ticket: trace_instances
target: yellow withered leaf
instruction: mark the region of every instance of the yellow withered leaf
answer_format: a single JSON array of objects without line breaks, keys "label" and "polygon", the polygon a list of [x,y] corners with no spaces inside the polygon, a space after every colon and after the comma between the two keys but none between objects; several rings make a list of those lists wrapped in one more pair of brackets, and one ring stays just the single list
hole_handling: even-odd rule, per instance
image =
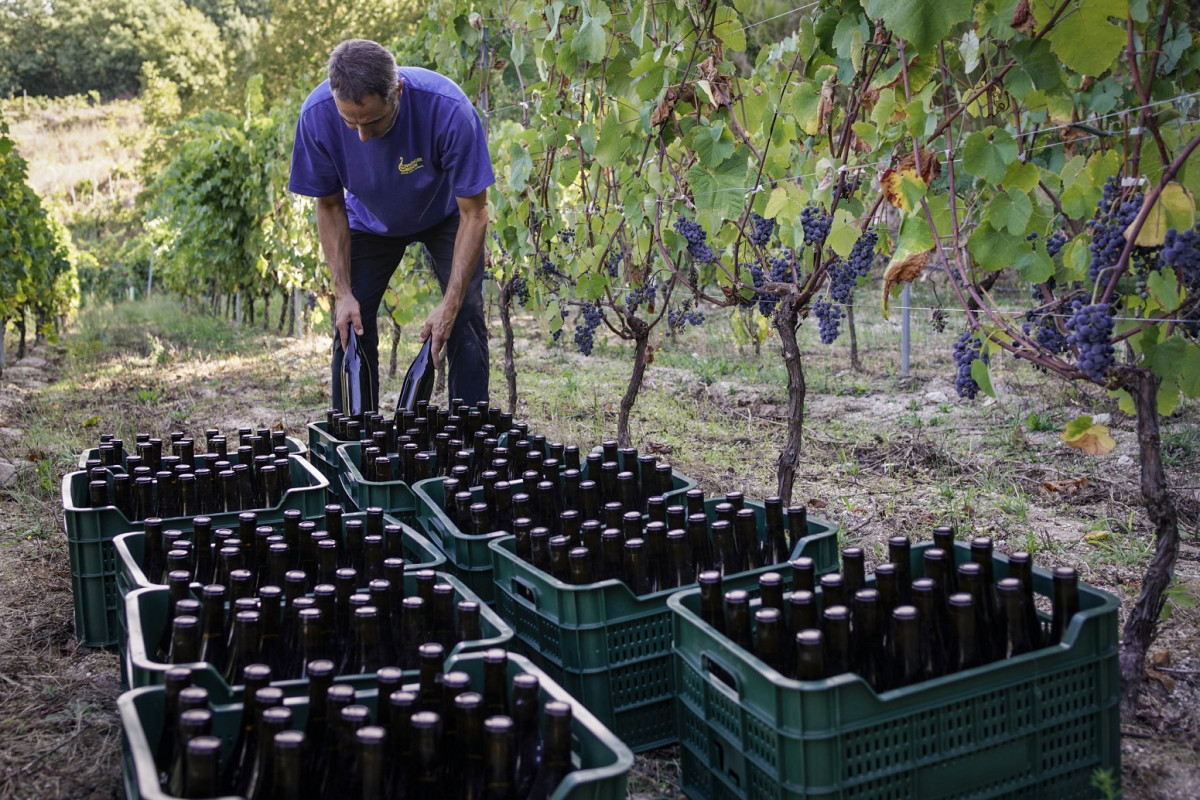
[{"label": "yellow withered leaf", "polygon": [[[1158,247],[1163,245],[1168,230],[1173,228],[1178,231],[1189,230],[1195,223],[1195,201],[1190,191],[1181,184],[1172,181],[1165,186],[1150,211],[1134,242],[1135,246],[1148,247]],[[1133,223],[1124,232],[1127,240],[1133,231]]]},{"label": "yellow withered leaf", "polygon": [[918,253],[906,255],[902,258],[893,259],[885,271],[882,295],[882,312],[884,319],[888,319],[890,307],[890,299],[893,288],[903,283],[910,283],[918,277],[925,268],[934,250],[928,250]]},{"label": "yellow withered leaf", "polygon": [[1104,455],[1112,451],[1116,444],[1115,439],[1109,434],[1109,430],[1106,426],[1092,423],[1092,417],[1084,415],[1068,423],[1060,438],[1070,447],[1091,455]]}]

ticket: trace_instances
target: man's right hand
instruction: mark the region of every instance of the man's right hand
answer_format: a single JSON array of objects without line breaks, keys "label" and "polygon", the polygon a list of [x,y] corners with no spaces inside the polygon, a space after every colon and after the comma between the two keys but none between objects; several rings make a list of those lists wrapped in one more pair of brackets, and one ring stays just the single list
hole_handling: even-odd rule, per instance
[{"label": "man's right hand", "polygon": [[335,326],[339,334],[344,353],[348,346],[349,331],[351,324],[356,334],[362,336],[363,328],[359,303],[353,295],[348,292],[343,295],[339,295],[335,305]]}]

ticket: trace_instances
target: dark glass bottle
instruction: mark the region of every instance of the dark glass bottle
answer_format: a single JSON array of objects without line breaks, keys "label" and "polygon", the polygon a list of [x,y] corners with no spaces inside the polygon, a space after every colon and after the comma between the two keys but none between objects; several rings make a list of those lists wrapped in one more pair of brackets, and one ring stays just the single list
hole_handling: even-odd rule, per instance
[{"label": "dark glass bottle", "polygon": [[820,621],[815,594],[811,591],[797,590],[790,593],[786,601],[788,617],[788,628],[790,638],[794,639],[796,634],[803,630],[810,629],[819,629]]},{"label": "dark glass bottle", "polygon": [[355,800],[387,800],[385,789],[385,759],[387,740],[387,730],[380,725],[366,725],[355,730],[356,757],[355,762],[357,774],[353,782],[355,789],[353,796]]},{"label": "dark glass bottle", "polygon": [[782,612],[784,608],[783,587],[783,578],[778,572],[767,572],[760,575],[758,580],[760,601],[763,608],[776,608]]},{"label": "dark glass bottle", "polygon": [[714,570],[707,570],[699,573],[698,580],[700,588],[700,610],[702,620],[720,633],[726,632],[722,586],[723,582],[721,572]]},{"label": "dark glass bottle", "polygon": [[483,738],[485,766],[485,781],[484,800],[515,800],[514,774],[515,760],[515,726],[512,719],[503,715],[494,715],[486,718],[484,722]]},{"label": "dark glass bottle", "polygon": [[970,556],[973,563],[979,564],[981,584],[981,600],[985,609],[983,617],[993,622],[993,627],[988,630],[986,635],[989,640],[989,648],[994,658],[1000,658],[1006,644],[1006,626],[1003,622],[1004,611],[999,602],[996,590],[993,563],[993,554],[994,548],[992,538],[984,536],[972,537],[970,544]]},{"label": "dark glass bottle", "polygon": [[528,796],[528,800],[547,800],[562,781],[572,770],[571,757],[571,732],[572,710],[568,703],[560,701],[548,701],[543,708],[544,719],[541,752],[541,762]]},{"label": "dark glass bottle", "polygon": [[891,688],[892,678],[880,607],[878,591],[873,589],[862,589],[855,593],[853,611],[853,644],[855,655],[856,672],[866,680],[876,692],[884,692]]},{"label": "dark glass bottle", "polygon": [[923,554],[925,577],[932,579],[935,583],[935,589],[940,603],[944,605],[950,595],[957,591],[956,571],[952,559],[952,553],[937,547],[926,549]]},{"label": "dark glass bottle", "polygon": [[173,621],[178,614],[177,605],[179,601],[191,598],[190,587],[190,577],[187,571],[180,570],[173,570],[167,573],[168,594],[166,624],[160,637],[155,652],[156,659],[160,661],[166,660],[166,656],[172,645],[173,629]]},{"label": "dark glass bottle", "polygon": [[223,783],[235,793],[244,795],[252,777],[255,766],[260,739],[259,731],[262,725],[262,717],[265,710],[283,705],[283,693],[281,689],[267,686],[243,695],[242,721],[224,771]]},{"label": "dark glass bottle", "polygon": [[893,633],[891,659],[891,681],[890,688],[899,688],[919,682],[924,678],[919,613],[914,605],[899,605],[891,613]]},{"label": "dark glass bottle", "polygon": [[433,711],[418,711],[411,716],[412,747],[413,755],[409,776],[408,800],[439,800],[444,797],[442,760],[441,756],[442,722],[440,715]]},{"label": "dark glass bottle", "polygon": [[858,590],[865,587],[865,556],[861,547],[851,546],[843,549],[841,554],[842,558],[842,572],[845,594],[852,597]]},{"label": "dark glass bottle", "polygon": [[972,595],[966,592],[958,592],[949,596],[948,600],[951,620],[953,645],[950,672],[958,672],[978,666],[982,663],[977,636],[976,614]]},{"label": "dark glass bottle", "polygon": [[808,535],[808,531],[807,508],[802,505],[794,505],[786,508],[784,513],[786,514],[791,547],[795,548],[800,541],[802,539]]},{"label": "dark glass bottle", "polygon": [[1006,641],[1004,649],[1000,652],[1000,657],[1012,657],[1034,650],[1035,645],[1029,634],[1025,604],[1025,598],[1019,579],[1010,577],[997,582],[997,590],[1005,612],[1006,628]]},{"label": "dark glass bottle", "polygon": [[825,668],[825,648],[824,637],[821,631],[817,629],[809,628],[797,632],[793,637],[795,650],[792,677],[798,680],[821,680],[826,677]]},{"label": "dark glass bottle", "polygon": [[755,653],[759,659],[778,672],[786,674],[785,655],[783,647],[783,629],[782,614],[779,608],[767,607],[758,609],[755,613]]},{"label": "dark glass bottle", "polygon": [[[173,664],[190,664],[200,660],[200,621],[198,617],[188,614],[181,614],[172,621],[171,643],[164,661]],[[193,603],[196,601],[187,601]]]},{"label": "dark glass bottle", "polygon": [[919,625],[919,639],[921,647],[922,669],[924,679],[933,679],[946,673],[948,656],[948,644],[950,640],[948,611],[945,605],[940,603],[933,580],[929,578],[919,578],[913,582],[914,605],[917,609]]},{"label": "dark glass bottle", "polygon": [[176,746],[174,759],[168,771],[167,782],[163,787],[168,793],[178,797],[186,797],[186,763],[187,743],[193,739],[211,734],[213,713],[206,708],[191,705],[195,702],[191,695],[196,692],[204,692],[202,702],[207,704],[207,692],[197,687],[189,687],[180,694],[181,710],[178,721]]},{"label": "dark glass bottle", "polygon": [[1080,610],[1078,587],[1078,577],[1075,569],[1068,566],[1059,566],[1054,568],[1052,575],[1053,579],[1052,616],[1048,645],[1056,645],[1062,642],[1071,620]]},{"label": "dark glass bottle", "polygon": [[218,736],[202,735],[189,740],[186,745],[186,766],[185,787],[183,797],[190,798],[210,798],[219,794],[219,762],[222,743]]},{"label": "dark glass bottle", "polygon": [[704,571],[718,568],[715,563],[714,553],[709,536],[707,516],[702,512],[690,514],[687,519],[687,529],[694,562],[698,571]]},{"label": "dark glass bottle", "polygon": [[204,587],[201,592],[203,630],[199,660],[208,662],[218,669],[223,671],[227,662],[227,634],[225,628],[225,606],[226,592],[225,587],[219,584],[211,584]]},{"label": "dark glass bottle", "polygon": [[850,671],[853,667],[851,651],[851,624],[849,608],[843,605],[835,605],[824,609],[822,615],[823,627],[822,631],[826,641],[825,656],[825,675],[830,677]]},{"label": "dark glass bottle", "polygon": [[742,569],[756,569],[763,566],[762,555],[760,551],[760,543],[757,518],[753,509],[747,508],[740,508],[735,511],[734,520],[735,537],[737,541],[739,554],[739,564]]},{"label": "dark glass bottle", "polygon": [[1029,639],[1034,649],[1041,648],[1043,639],[1041,625],[1037,614],[1032,571],[1033,565],[1032,558],[1028,552],[1022,551],[1016,551],[1009,556],[1009,577],[1015,578],[1019,581],[1023,598],[1025,634]]},{"label": "dark glass bottle", "polygon": [[761,564],[784,564],[790,559],[790,550],[785,529],[783,504],[779,496],[771,496],[764,499],[764,523],[765,535],[761,544]]},{"label": "dark glass bottle", "polygon": [[181,711],[180,693],[191,686],[191,669],[184,667],[171,667],[164,673],[164,704],[162,732],[155,751],[155,762],[161,786],[166,784],[169,770],[175,758],[178,742],[178,724]]},{"label": "dark glass bottle", "polygon": [[823,607],[827,608],[831,606],[847,604],[843,578],[839,573],[829,573],[821,576],[820,581],[822,596]]},{"label": "dark glass bottle", "polygon": [[896,565],[896,571],[900,603],[910,605],[912,601],[911,590],[912,573],[911,564],[911,541],[907,535],[898,535],[888,538],[888,561]]},{"label": "dark glass bottle", "polygon": [[483,689],[484,713],[485,717],[508,714],[507,681],[507,667],[508,661],[507,652],[500,648],[491,648],[483,653]]},{"label": "dark glass bottle", "polygon": [[724,610],[726,634],[735,644],[751,653],[753,646],[752,642],[749,603],[749,594],[745,590],[735,589],[724,593]]},{"label": "dark glass bottle", "polygon": [[719,569],[726,578],[743,570],[738,555],[732,526],[728,521],[719,519],[713,522],[711,526],[712,542],[715,557],[714,568]]},{"label": "dark glass bottle", "polygon": [[261,633],[260,612],[249,610],[237,612],[234,616],[230,644],[230,653],[223,672],[223,676],[226,682],[231,685],[238,683],[243,669],[246,665],[256,662],[259,656],[259,648]]},{"label": "dark glass bottle", "polygon": [[792,577],[791,585],[793,591],[801,590],[815,592],[816,585],[815,564],[811,557],[802,556],[790,561]]},{"label": "dark glass bottle", "polygon": [[294,730],[287,730],[276,734],[273,743],[273,793],[269,800],[309,800],[307,773],[305,768],[304,753],[308,739],[302,731]]},{"label": "dark glass bottle", "polygon": [[947,553],[950,559],[952,569],[955,560],[953,556],[955,548],[954,549],[955,531],[952,525],[941,525],[934,528],[932,532],[935,547],[940,549]]},{"label": "dark glass bottle", "polygon": [[466,691],[455,696],[453,709],[454,719],[453,757],[448,767],[458,783],[458,790],[454,795],[462,800],[483,800],[486,783],[483,740],[483,698],[478,692]]},{"label": "dark glass bottle", "polygon": [[275,735],[290,728],[292,724],[292,711],[281,705],[262,709],[258,723],[257,743],[254,749],[252,766],[239,786],[234,787],[235,791],[250,800],[262,800],[274,794],[273,755],[272,751]]},{"label": "dark glass bottle", "polygon": [[667,532],[667,541],[668,559],[664,589],[672,589],[688,585],[694,582],[696,574],[691,554],[689,542],[685,531],[681,529],[674,529]]},{"label": "dark glass bottle", "polygon": [[648,594],[652,591],[651,581],[648,566],[646,562],[644,540],[640,538],[634,538],[625,540],[623,558],[623,580],[635,595],[640,596]]},{"label": "dark glass bottle", "polygon": [[972,606],[975,616],[975,635],[981,663],[988,663],[1000,657],[993,634],[996,627],[1000,627],[999,634],[1004,635],[1005,626],[1001,625],[997,626],[994,609],[985,599],[991,587],[985,587],[982,570],[979,564],[972,562],[966,562],[958,566],[958,579],[961,590],[972,597]]},{"label": "dark glass bottle", "polygon": [[515,764],[513,772],[514,793],[516,797],[527,797],[531,788],[540,764],[539,732],[538,727],[540,682],[535,675],[527,673],[519,673],[512,678],[512,715],[515,733]]}]

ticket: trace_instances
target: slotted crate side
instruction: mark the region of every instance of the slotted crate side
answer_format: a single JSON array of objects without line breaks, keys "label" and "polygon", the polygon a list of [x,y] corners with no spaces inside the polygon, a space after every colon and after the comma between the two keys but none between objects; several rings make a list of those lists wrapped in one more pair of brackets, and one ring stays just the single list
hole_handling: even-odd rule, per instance
[{"label": "slotted crate side", "polygon": [[[552,699],[572,705],[572,753],[576,767],[551,795],[551,800],[623,800],[627,795],[628,775],[633,763],[633,753],[577,699],[573,697],[528,659],[510,651],[508,663],[508,686],[516,674],[527,673],[537,675],[540,685],[539,698],[543,704]],[[161,735],[164,710],[164,688],[150,685],[121,694],[117,703],[122,725],[122,755],[125,789],[127,800],[172,800],[159,788],[154,763],[154,750]],[[212,691],[216,701],[213,706],[213,734],[223,740],[223,760],[227,758],[233,746],[241,719],[241,693],[223,693],[217,689]],[[302,729],[307,720],[307,683],[295,682],[285,686],[285,703],[293,712],[293,727]],[[477,690],[481,688],[483,671],[482,653],[450,656],[444,669],[466,671]],[[356,702],[367,706],[374,713],[377,702],[377,691],[373,681],[356,684]]]},{"label": "slotted crate side", "polygon": [[[415,521],[416,499],[408,483],[400,480],[386,481],[366,481],[360,468],[362,444],[356,442],[338,445],[337,450],[340,467],[337,479],[342,495],[347,497],[353,508],[362,510],[375,505],[409,522]],[[389,454],[394,472],[398,470],[401,459],[398,454]]]},{"label": "slotted crate side", "polygon": [[[515,538],[508,536],[490,542],[494,566],[496,606],[502,617],[510,622],[527,652],[571,691],[584,699],[590,708],[637,752],[671,743],[677,739],[673,707],[675,683],[672,655],[672,616],[665,602],[675,589],[638,597],[620,580],[608,580],[585,586],[567,585],[518,558],[515,552]],[[792,557],[812,556],[820,573],[830,572],[837,567],[836,527],[819,518],[808,518],[808,535],[795,544]],[[758,576],[774,568],[770,565],[727,578],[728,588],[757,586]],[[759,512],[760,534],[763,529],[761,504],[746,503]],[[705,501],[710,515],[720,500]]]},{"label": "slotted crate side", "polygon": [[[1038,797],[1050,787],[1082,779],[1082,792],[1063,796],[1093,797],[1089,779],[1094,769],[1107,768],[1119,776],[1119,683],[1117,672],[1116,600],[1103,592],[1080,585],[1081,611],[1068,627],[1063,644],[878,695],[859,677],[849,674],[811,683],[788,680],[699,620],[697,590],[682,592],[669,599],[675,622],[675,670],[680,738],[686,750],[684,786],[691,797],[877,797],[920,798],[1013,796],[1024,791]],[[1050,573],[1035,569],[1035,589],[1043,595],[1051,591]],[[921,575],[923,544],[913,548],[913,576]],[[996,578],[1007,576],[1007,558],[996,557]],[[957,561],[969,560],[969,550],[957,547]]]},{"label": "slotted crate side", "polygon": [[[452,571],[474,589],[484,601],[491,605],[495,602],[491,556],[487,546],[490,540],[506,535],[502,530],[479,536],[463,533],[443,512],[443,478],[433,478],[415,483],[412,488],[416,499],[416,525],[446,556]],[[482,495],[482,487],[476,487],[471,490],[477,497]],[[516,486],[522,485],[517,481]]]},{"label": "slotted crate side", "polygon": [[[303,441],[295,437],[287,436],[285,441],[289,451],[289,455],[294,454],[303,457],[307,456],[308,452],[308,448]],[[94,448],[87,448],[82,451],[78,460],[78,468],[82,470],[86,469],[87,463],[90,459],[99,458],[99,447]]]},{"label": "slotted crate side", "polygon": [[[127,672],[124,677],[129,686],[136,687],[162,683],[166,671],[173,665],[155,660],[155,652],[166,627],[169,590],[165,586],[135,590],[125,599],[128,633]],[[484,638],[459,642],[452,648],[451,653],[463,653],[495,647],[508,648],[513,644],[514,631],[497,613],[481,603],[481,631]],[[438,582],[448,583],[454,587],[456,603],[465,600],[478,601],[478,597],[451,574],[440,571],[437,575]],[[211,664],[197,662],[191,665],[194,669],[207,672],[223,687],[226,683]],[[416,594],[416,576],[411,572],[405,574],[405,596]],[[417,672],[413,670],[408,673],[409,677],[415,679]]]},{"label": "slotted crate side", "polygon": [[[80,644],[93,647],[109,647],[119,642],[116,618],[119,613],[121,595],[117,586],[117,563],[112,541],[118,534],[143,529],[142,521],[131,521],[114,506],[88,508],[88,474],[77,470],[63,476],[62,503],[72,581],[76,637]],[[271,508],[253,509],[264,524],[279,524],[285,510],[297,509],[308,519],[323,514],[328,483],[308,461],[294,455],[288,457],[293,487],[287,491],[279,504]],[[215,527],[236,527],[239,511],[209,515]],[[164,518],[163,527],[191,531],[191,517]],[[102,576],[102,581],[93,580]]]}]

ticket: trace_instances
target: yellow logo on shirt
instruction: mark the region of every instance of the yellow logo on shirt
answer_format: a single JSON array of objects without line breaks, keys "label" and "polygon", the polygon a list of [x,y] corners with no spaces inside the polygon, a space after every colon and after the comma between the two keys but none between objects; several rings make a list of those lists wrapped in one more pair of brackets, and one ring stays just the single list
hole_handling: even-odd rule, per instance
[{"label": "yellow logo on shirt", "polygon": [[414,161],[409,163],[405,162],[403,157],[401,157],[398,166],[399,174],[409,174],[423,167],[422,158],[418,158]]}]

